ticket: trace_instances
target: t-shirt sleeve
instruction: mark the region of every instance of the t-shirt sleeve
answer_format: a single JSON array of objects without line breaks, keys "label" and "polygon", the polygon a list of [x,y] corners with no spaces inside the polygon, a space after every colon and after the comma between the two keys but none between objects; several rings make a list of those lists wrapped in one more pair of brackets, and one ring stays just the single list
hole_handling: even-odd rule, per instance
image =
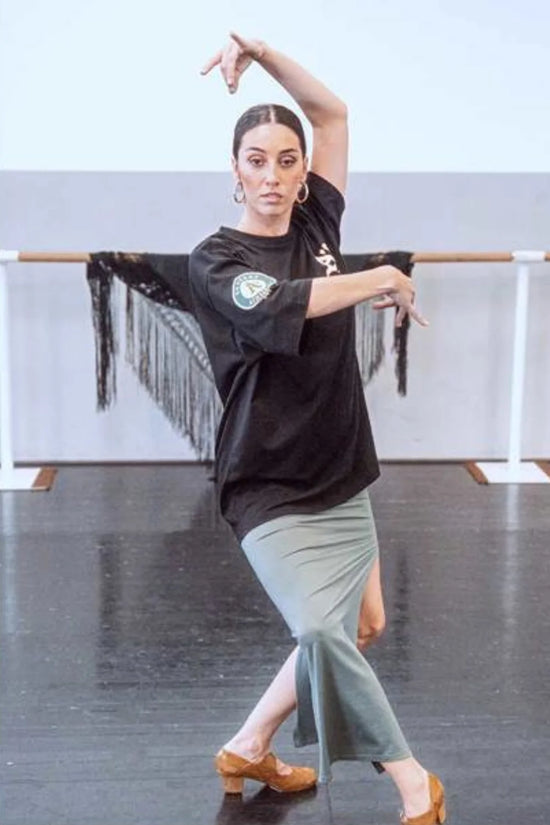
[{"label": "t-shirt sleeve", "polygon": [[314,172],[309,171],[306,180],[309,190],[309,195],[306,201],[299,208],[308,220],[315,222],[329,243],[337,248],[340,248],[340,231],[342,216],[345,209],[345,199],[341,192],[327,180]]},{"label": "t-shirt sleeve", "polygon": [[244,252],[237,254],[222,243],[205,242],[191,252],[189,263],[189,278],[194,301],[199,313],[201,303],[212,309],[231,324],[237,339],[264,352],[299,356],[301,339],[311,290],[311,279],[279,280],[266,273],[258,270]]}]

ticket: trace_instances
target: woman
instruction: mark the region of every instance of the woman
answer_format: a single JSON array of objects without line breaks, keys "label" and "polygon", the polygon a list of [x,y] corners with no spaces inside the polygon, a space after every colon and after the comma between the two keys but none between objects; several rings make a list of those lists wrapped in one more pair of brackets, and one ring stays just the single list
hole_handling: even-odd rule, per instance
[{"label": "woman", "polygon": [[193,299],[224,408],[216,443],[216,479],[221,512],[232,528],[262,584],[282,614],[298,644],[240,730],[216,755],[216,768],[227,792],[241,792],[244,778],[258,779],[283,792],[309,788],[317,779],[314,770],[283,764],[269,749],[274,732],[295,708],[297,712],[294,739],[296,746],[319,742],[319,781],[331,780],[330,764],[339,758],[371,761],[379,771],[386,770],[396,784],[403,802],[402,823],[420,825],[443,822],[445,814],[443,788],[436,775],[428,774],[413,757],[378,680],[360,651],[383,627],[376,533],[367,490],[379,471],[355,353],[354,304],[376,297],[376,308],[397,307],[397,325],[408,315],[423,326],[427,323],[415,310],[412,281],[390,265],[346,275],[339,247],[347,168],[348,137],[346,105],[295,62],[260,41],[247,41],[232,33],[230,42],[205,65],[203,75],[218,64],[230,92],[236,92],[241,75],[254,60],[289,91],[313,126],[313,147],[310,171],[302,125],[296,115],[283,106],[257,105],[243,114],[235,127],[232,164],[236,183],[234,199],[244,207],[237,228],[222,227],[192,250],[189,271]]}]

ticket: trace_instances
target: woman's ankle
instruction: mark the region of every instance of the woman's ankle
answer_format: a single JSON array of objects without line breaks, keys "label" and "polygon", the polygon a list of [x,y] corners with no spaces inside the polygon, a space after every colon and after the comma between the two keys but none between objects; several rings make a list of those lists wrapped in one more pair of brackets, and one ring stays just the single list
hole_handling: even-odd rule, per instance
[{"label": "woman's ankle", "polygon": [[246,735],[238,734],[223,746],[225,750],[229,751],[252,761],[262,759],[269,751],[270,742],[257,735]]},{"label": "woman's ankle", "polygon": [[430,797],[428,772],[412,757],[407,759],[383,764],[386,770],[390,775],[397,787],[401,797],[405,814],[408,817],[418,816],[428,810],[430,806]]}]

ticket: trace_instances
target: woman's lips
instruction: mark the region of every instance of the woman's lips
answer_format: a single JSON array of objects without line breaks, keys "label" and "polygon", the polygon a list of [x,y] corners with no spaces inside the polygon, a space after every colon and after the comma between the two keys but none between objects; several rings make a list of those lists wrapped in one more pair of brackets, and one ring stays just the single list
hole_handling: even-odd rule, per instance
[{"label": "woman's lips", "polygon": [[271,200],[276,201],[281,200],[282,196],[278,194],[272,193],[268,194],[267,194],[260,196],[263,198],[267,200]]}]

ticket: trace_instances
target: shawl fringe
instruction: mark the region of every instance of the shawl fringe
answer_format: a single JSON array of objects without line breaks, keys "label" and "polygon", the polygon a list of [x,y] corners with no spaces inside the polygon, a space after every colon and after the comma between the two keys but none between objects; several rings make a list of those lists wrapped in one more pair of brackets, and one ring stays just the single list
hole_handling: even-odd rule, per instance
[{"label": "shawl fringe", "polygon": [[[119,348],[117,301],[114,278],[126,287],[125,302],[125,357],[142,384],[177,432],[188,437],[200,461],[214,460],[216,432],[222,409],[200,328],[194,316],[188,281],[188,256],[141,253],[98,252],[92,253],[86,274],[91,296],[95,349],[97,410],[106,410],[116,399],[116,365]],[[367,386],[384,362],[384,312],[373,310],[371,302],[364,302],[356,307],[356,348],[363,385]],[[355,271],[391,264],[410,276],[413,266],[411,252],[394,252],[344,256],[347,271]],[[393,342],[398,393],[405,396],[407,387],[407,345],[410,322],[407,316],[401,328],[395,328]]]}]

